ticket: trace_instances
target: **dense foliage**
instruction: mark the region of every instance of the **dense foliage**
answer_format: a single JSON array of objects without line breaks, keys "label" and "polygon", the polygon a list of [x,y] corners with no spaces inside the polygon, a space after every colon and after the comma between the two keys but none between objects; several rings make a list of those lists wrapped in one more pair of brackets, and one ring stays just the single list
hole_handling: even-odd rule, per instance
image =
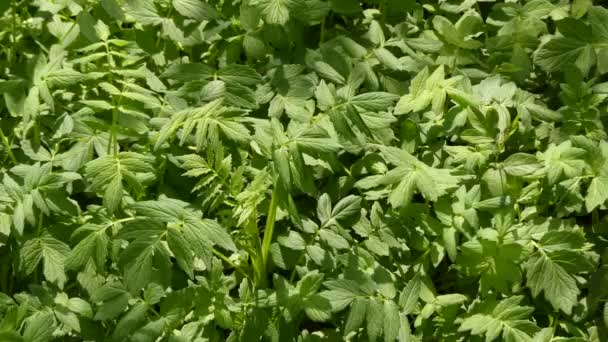
[{"label": "dense foliage", "polygon": [[5,0],[0,2],[0,142],[0,341],[9,341],[417,341],[608,341],[608,134],[608,10],[597,0],[476,1],[332,0]]}]

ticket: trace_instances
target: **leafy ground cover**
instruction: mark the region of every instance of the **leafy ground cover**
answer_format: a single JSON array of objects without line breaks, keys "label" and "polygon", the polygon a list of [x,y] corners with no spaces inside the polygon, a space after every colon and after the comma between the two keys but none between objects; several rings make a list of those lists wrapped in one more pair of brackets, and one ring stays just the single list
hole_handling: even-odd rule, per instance
[{"label": "leafy ground cover", "polygon": [[475,1],[337,0],[7,0],[0,2],[0,116],[0,341],[9,341],[427,341],[608,341],[608,296],[608,138],[606,133],[608,84],[608,9],[590,0]]}]

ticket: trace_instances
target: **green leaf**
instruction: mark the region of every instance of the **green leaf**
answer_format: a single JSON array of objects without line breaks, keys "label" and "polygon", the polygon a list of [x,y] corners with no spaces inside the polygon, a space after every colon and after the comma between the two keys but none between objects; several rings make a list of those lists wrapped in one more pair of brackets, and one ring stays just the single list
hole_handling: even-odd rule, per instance
[{"label": "green leaf", "polygon": [[26,341],[37,342],[44,342],[48,341],[52,339],[52,335],[56,328],[56,323],[52,313],[48,311],[40,311],[29,317],[27,321],[23,335],[23,339]]},{"label": "green leaf", "polygon": [[320,229],[319,234],[320,238],[330,246],[337,249],[347,249],[351,246],[346,239],[334,232],[328,229]]},{"label": "green leaf", "polygon": [[538,244],[539,250],[533,254],[527,263],[526,268],[527,283],[534,297],[543,292],[545,297],[556,310],[561,310],[567,314],[571,314],[573,306],[577,303],[580,292],[574,273],[589,270],[589,264],[581,248],[584,239],[580,233],[551,231],[543,235]]},{"label": "green leaf", "polygon": [[571,7],[571,11],[574,18],[580,18],[584,16],[592,5],[592,0],[574,0],[572,3]]},{"label": "green leaf", "polygon": [[67,279],[64,268],[64,262],[67,255],[70,251],[69,247],[64,243],[56,239],[49,235],[45,235],[39,238],[34,238],[27,241],[23,246],[21,250],[21,264],[25,274],[28,275],[34,272],[41,260],[43,263],[43,274],[47,280],[55,283],[62,289]]},{"label": "green leaf", "polygon": [[370,92],[357,95],[350,99],[349,103],[366,111],[378,112],[376,111],[386,111],[398,98],[398,96],[389,93],[377,92]]},{"label": "green leaf", "polygon": [[606,341],[605,310],[607,277],[608,141],[606,113],[608,95],[608,10],[601,1],[579,0],[482,1],[344,0],[174,0],[26,1],[0,1],[1,95],[0,151],[0,341],[289,341]]},{"label": "green leaf", "polygon": [[217,148],[220,141],[220,133],[229,140],[240,143],[244,143],[250,140],[248,128],[244,125],[242,116],[245,112],[234,111],[222,106],[222,99],[217,99],[201,107],[186,109],[175,114],[168,123],[163,126],[158,135],[154,145],[154,149],[158,149],[168,140],[177,134],[178,129],[183,128],[181,134],[180,145],[183,145],[190,136],[190,133],[195,130],[194,138],[195,144],[198,150],[202,149],[203,145],[208,144]]},{"label": "green leaf", "polygon": [[92,231],[75,246],[65,260],[65,267],[68,269],[79,269],[85,266],[89,259],[93,259],[98,269],[103,269],[105,264],[108,253],[107,247],[109,240],[106,234],[104,227],[93,225],[80,227],[79,230],[82,231],[90,230]]},{"label": "green leaf", "polygon": [[123,289],[109,285],[105,285],[96,289],[91,295],[91,301],[96,303],[98,302],[102,302],[95,313],[94,320],[99,321],[106,321],[115,318],[127,308],[130,297],[129,293]]},{"label": "green leaf", "polygon": [[481,275],[480,284],[483,290],[493,288],[506,292],[514,284],[520,281],[522,276],[519,263],[518,263],[523,254],[523,247],[516,243],[501,243],[486,239],[479,239],[466,242],[461,247],[461,253],[457,262],[464,267],[465,272],[471,275]]},{"label": "green leaf", "polygon": [[372,342],[377,340],[382,334],[385,322],[385,317],[384,305],[376,299],[370,299],[368,302],[366,317],[367,325],[366,324],[368,339]]},{"label": "green leaf", "polygon": [[331,290],[320,293],[331,302],[330,303],[335,311],[338,311],[343,309],[351,303],[355,298],[364,294],[355,281],[343,279],[327,281],[323,284]]},{"label": "green leaf", "polygon": [[131,308],[118,322],[114,331],[111,336],[112,339],[116,341],[121,341],[128,337],[132,332],[145,322],[146,314],[149,308],[148,304],[140,302]]},{"label": "green leaf", "polygon": [[402,308],[402,312],[406,314],[410,314],[414,309],[418,301],[420,295],[421,287],[422,283],[419,275],[415,275],[408,283],[401,293],[399,299],[399,304]]},{"label": "green leaf", "polygon": [[222,68],[217,72],[217,76],[223,80],[240,84],[240,85],[249,86],[255,85],[262,81],[260,75],[252,68],[248,66],[235,64],[231,64],[226,66]]},{"label": "green leaf", "polygon": [[587,190],[587,194],[585,198],[585,205],[588,212],[592,211],[597,207],[603,205],[608,199],[608,177],[604,176],[600,176],[592,179]]},{"label": "green leaf", "polygon": [[458,305],[463,303],[467,301],[468,298],[466,296],[459,294],[448,294],[444,295],[441,295],[436,297],[436,301],[438,305],[445,306]]},{"label": "green leaf", "polygon": [[276,24],[283,25],[289,20],[290,16],[288,5],[290,2],[290,0],[254,0],[250,2],[253,5],[258,6],[265,17],[265,21],[270,24]]},{"label": "green leaf", "polygon": [[523,298],[522,296],[513,296],[498,303],[490,303],[482,312],[473,314],[462,321],[458,330],[461,331],[469,331],[474,335],[485,335],[487,341],[492,341],[502,335],[503,339],[510,341],[531,341],[531,335],[538,330],[535,324],[527,319],[534,310],[533,308],[519,305]]},{"label": "green leaf", "polygon": [[167,241],[169,247],[173,253],[175,257],[178,264],[187,275],[192,279],[194,275],[194,262],[193,258],[194,256],[194,252],[190,244],[184,235],[178,230],[173,227],[168,228]]},{"label": "green leaf", "polygon": [[189,241],[194,251],[199,252],[201,248],[205,248],[209,245],[214,244],[231,251],[235,251],[236,247],[230,236],[220,224],[213,220],[200,217],[200,213],[191,210],[179,205],[177,201],[173,200],[163,200],[161,201],[144,201],[132,204],[132,207],[138,212],[165,223],[182,225],[185,239],[196,237],[197,241]]},{"label": "green leaf", "polygon": [[534,62],[547,72],[555,72],[563,70],[568,65],[576,65],[583,73],[587,73],[592,66],[595,65],[595,53],[591,44],[585,41],[573,38],[560,36],[556,36],[543,44],[534,52]]},{"label": "green leaf", "polygon": [[401,323],[398,306],[394,302],[390,301],[385,301],[383,310],[384,312],[384,328],[383,326],[384,340],[385,342],[394,341],[398,337]]},{"label": "green leaf", "polygon": [[293,250],[304,250],[306,247],[306,242],[300,234],[294,231],[290,231],[288,235],[278,236],[277,241],[283,246]]},{"label": "green leaf", "polygon": [[306,314],[311,320],[319,322],[326,321],[331,318],[331,313],[332,307],[330,304],[329,300],[319,295],[313,295],[307,297],[304,301],[304,305]]},{"label": "green leaf", "polygon": [[367,310],[368,300],[364,298],[358,297],[353,300],[345,325],[344,330],[344,335],[347,335],[353,331],[357,331],[364,321]]},{"label": "green leaf", "polygon": [[154,173],[153,162],[153,157],[132,152],[122,152],[115,156],[109,155],[104,156],[87,163],[85,169],[86,176],[90,179],[92,189],[104,192],[104,204],[110,212],[116,211],[120,206],[123,195],[123,182],[127,182],[131,187],[137,191],[143,191],[143,186],[137,177],[138,173]]},{"label": "green leaf", "polygon": [[600,42],[604,43],[608,42],[608,22],[607,24],[608,16],[608,10],[600,6],[593,6],[588,9],[588,17],[592,32],[593,32],[593,40],[599,43]]},{"label": "green leaf", "polygon": [[127,13],[132,16],[140,23],[146,25],[156,25],[162,23],[162,17],[160,17],[156,8],[153,1],[147,0],[130,0],[127,2],[126,11]]},{"label": "green leaf", "polygon": [[524,176],[532,174],[536,171],[542,167],[538,164],[535,156],[523,153],[516,153],[509,156],[503,163],[503,168],[507,174],[518,176]]},{"label": "green leaf", "polygon": [[127,263],[125,267],[124,276],[126,284],[132,293],[135,293],[146,286],[152,279],[154,270],[153,267],[153,260],[158,247],[160,249],[160,240],[153,236],[148,237],[143,237],[131,243],[124,253],[123,256]]},{"label": "green leaf", "polygon": [[205,20],[212,20],[217,18],[218,14],[216,10],[211,5],[207,3],[202,1],[192,0],[173,0],[172,3],[173,6],[177,12],[186,17],[195,19],[200,21]]},{"label": "green leaf", "polygon": [[381,147],[382,154],[388,161],[398,166],[387,173],[371,185],[387,185],[392,186],[391,192],[388,200],[394,208],[403,207],[409,204],[416,189],[427,199],[431,201],[435,201],[443,194],[457,186],[460,180],[457,176],[453,176],[449,169],[438,169],[430,167],[414,158],[406,152],[392,147]]}]

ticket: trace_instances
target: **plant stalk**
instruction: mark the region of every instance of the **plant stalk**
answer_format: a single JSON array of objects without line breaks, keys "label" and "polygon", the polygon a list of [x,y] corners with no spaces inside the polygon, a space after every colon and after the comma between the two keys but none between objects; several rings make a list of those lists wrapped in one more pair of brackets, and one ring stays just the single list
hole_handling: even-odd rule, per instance
[{"label": "plant stalk", "polygon": [[266,287],[267,285],[268,275],[267,271],[268,263],[268,258],[274,230],[276,218],[276,213],[278,206],[279,196],[278,192],[278,188],[279,187],[275,186],[272,193],[271,197],[271,201],[269,206],[268,213],[264,235],[261,248],[261,262],[260,279],[258,279],[262,282],[258,285],[261,287]]},{"label": "plant stalk", "polygon": [[320,33],[319,43],[323,43],[325,38],[325,23],[326,19],[324,16],[321,22]]},{"label": "plant stalk", "polygon": [[15,165],[17,164],[17,161],[13,153],[8,140],[4,134],[3,130],[0,127],[0,139],[1,139],[5,149],[12,163]]},{"label": "plant stalk", "polygon": [[241,273],[244,277],[249,278],[249,275],[240,267],[233,262],[226,256],[215,248],[212,248],[212,253],[225,262],[235,269],[237,271]]}]

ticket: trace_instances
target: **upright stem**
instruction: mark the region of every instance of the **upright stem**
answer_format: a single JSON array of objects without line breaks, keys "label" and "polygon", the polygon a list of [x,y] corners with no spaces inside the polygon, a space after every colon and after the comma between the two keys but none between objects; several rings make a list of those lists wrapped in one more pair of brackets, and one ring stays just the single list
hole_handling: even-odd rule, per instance
[{"label": "upright stem", "polygon": [[124,85],[121,91],[121,95],[119,96],[118,100],[112,99],[112,103],[113,107],[112,112],[112,117],[111,134],[108,145],[108,149],[107,153],[109,154],[111,153],[115,156],[117,156],[119,152],[118,133],[118,108],[121,104],[122,100],[122,93],[125,87]]},{"label": "upright stem", "polygon": [[17,50],[16,25],[17,27],[17,5],[15,0],[11,0],[11,45],[9,57],[9,64],[11,65],[15,62]]},{"label": "upright stem", "polygon": [[278,188],[279,187],[275,186],[272,193],[270,205],[268,210],[268,214],[262,243],[261,254],[261,265],[262,271],[261,273],[262,279],[260,279],[262,282],[261,286],[264,286],[267,281],[267,273],[268,257],[272,240],[276,217],[276,213],[278,205],[279,196],[278,192]]},{"label": "upright stem", "polygon": [[40,211],[37,224],[37,236],[39,237],[42,235],[43,231],[43,223],[44,213],[41,211]]},{"label": "upright stem", "polygon": [[382,26],[384,26],[385,20],[385,1],[381,1],[379,7],[379,11],[381,15],[381,22]]},{"label": "upright stem", "polygon": [[40,144],[40,127],[39,118],[36,118],[33,129],[34,129],[33,139],[35,146],[39,146]]},{"label": "upright stem", "polygon": [[108,149],[112,149],[113,154],[115,157],[118,153],[117,129],[118,114],[116,108],[112,108],[112,117],[111,136],[110,141],[108,147]]},{"label": "upright stem", "polygon": [[254,273],[254,280],[257,285],[261,287],[266,287],[265,270],[262,265],[261,250],[261,241],[259,237],[258,227],[256,222],[257,214],[255,210],[254,210],[247,223],[245,228],[248,235],[253,245],[251,249],[251,260]]},{"label": "upright stem", "polygon": [[318,43],[323,43],[325,34],[325,22],[326,18],[324,16],[321,22],[320,35],[320,42]]}]

